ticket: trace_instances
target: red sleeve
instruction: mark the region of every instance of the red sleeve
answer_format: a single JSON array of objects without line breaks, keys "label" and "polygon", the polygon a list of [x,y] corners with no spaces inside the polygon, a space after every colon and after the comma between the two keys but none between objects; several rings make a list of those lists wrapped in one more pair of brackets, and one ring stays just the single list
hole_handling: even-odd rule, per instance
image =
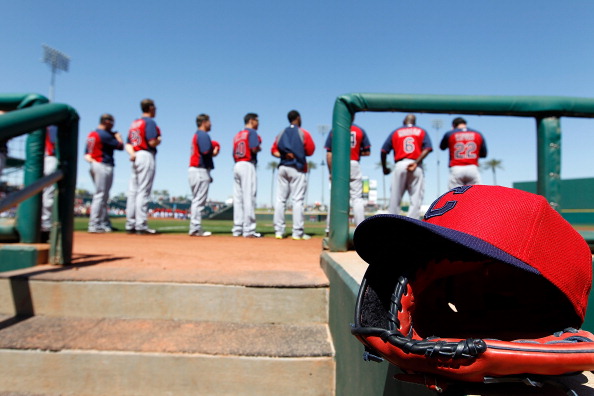
[{"label": "red sleeve", "polygon": [[303,129],[302,129],[304,133],[304,144],[305,152],[306,156],[310,156],[314,154],[315,148],[315,144],[309,132]]},{"label": "red sleeve", "polygon": [[277,145],[277,139],[275,139],[271,148],[271,153],[274,153],[279,151]]}]

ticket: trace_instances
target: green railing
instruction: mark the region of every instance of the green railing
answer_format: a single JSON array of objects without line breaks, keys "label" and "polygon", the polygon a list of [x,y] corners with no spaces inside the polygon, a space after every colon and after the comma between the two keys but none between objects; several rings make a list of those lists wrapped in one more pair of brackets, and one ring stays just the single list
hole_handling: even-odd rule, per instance
[{"label": "green railing", "polygon": [[349,229],[348,225],[350,169],[349,165],[350,141],[350,127],[357,112],[369,111],[374,112],[408,112],[533,117],[536,121],[537,143],[537,193],[545,196],[556,210],[560,210],[560,167],[561,137],[560,116],[573,117],[594,118],[594,99],[562,97],[510,96],[470,96],[436,95],[370,94],[355,93],[339,96],[335,102],[333,116],[333,154],[330,217],[330,235],[328,247],[333,251],[347,251],[349,243]]},{"label": "green railing", "polygon": [[[57,182],[56,196],[54,202],[54,212],[50,237],[50,264],[67,264],[71,263],[74,223],[74,197],[76,184],[77,164],[78,129],[79,116],[73,108],[65,104],[49,103],[47,98],[36,94],[2,94],[0,98],[0,110],[9,111],[0,116],[0,138],[8,139],[27,134],[23,189],[8,196],[0,203],[0,211],[18,203],[17,215],[13,230],[2,229],[2,232],[11,232],[18,236],[19,241],[26,244],[39,243],[41,236],[40,230],[42,201],[40,192],[46,187]],[[58,131],[56,145],[56,156],[58,160],[58,166],[55,172],[47,176],[43,174],[46,128],[51,125],[55,125]]]}]

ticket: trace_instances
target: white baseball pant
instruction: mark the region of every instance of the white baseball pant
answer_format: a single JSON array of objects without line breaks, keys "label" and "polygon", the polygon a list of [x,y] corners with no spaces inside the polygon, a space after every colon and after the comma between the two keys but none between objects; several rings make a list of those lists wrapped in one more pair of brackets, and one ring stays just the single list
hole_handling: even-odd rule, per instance
[{"label": "white baseball pant", "polygon": [[480,184],[481,180],[478,166],[474,165],[459,165],[450,167],[450,171],[449,178],[448,187],[450,190],[456,187],[465,185],[469,185]]},{"label": "white baseball pant", "polygon": [[253,163],[246,161],[235,162],[234,169],[234,184],[233,207],[233,218],[234,224],[232,229],[233,235],[240,235],[247,236],[255,233],[256,229],[256,217],[255,213],[257,189],[257,182],[256,169]]},{"label": "white baseball pant", "polygon": [[[52,222],[52,216],[54,200],[56,188],[56,184],[53,184],[43,189],[42,200],[41,231],[48,232],[51,230]],[[48,175],[56,171],[58,163],[57,157],[53,156],[47,156],[47,154],[44,158],[44,175]]]},{"label": "white baseball pant", "polygon": [[306,173],[298,171],[297,169],[283,165],[278,168],[277,187],[277,198],[274,215],[274,228],[276,234],[284,234],[285,230],[285,216],[286,204],[289,196],[292,196],[293,216],[293,223],[292,236],[298,238],[302,237],[304,233],[304,213],[303,211],[304,201],[307,189],[307,184]]},{"label": "white baseball pant", "polygon": [[[363,191],[362,174],[359,161],[351,160],[350,163],[350,182],[349,186],[350,200],[350,206],[353,212],[353,214],[355,225],[359,225],[365,218],[364,209],[365,205],[365,201],[362,196]],[[330,216],[330,210],[328,210],[326,232],[329,232]]]},{"label": "white baseball pant", "polygon": [[408,192],[410,200],[409,210],[407,216],[413,218],[418,219],[420,214],[420,209],[424,195],[424,172],[421,164],[412,172],[408,171],[406,167],[415,161],[411,159],[404,159],[396,162],[393,172],[389,210],[393,214],[399,214],[402,198],[405,192]]},{"label": "white baseball pant", "polygon": [[136,158],[132,165],[132,172],[129,187],[126,210],[126,230],[135,230],[140,231],[148,229],[147,219],[148,215],[148,204],[154,180],[156,169],[156,159],[154,154],[146,150],[136,151]]},{"label": "white baseball pant", "polygon": [[191,205],[190,228],[189,230],[190,234],[195,233],[199,233],[201,231],[201,214],[206,204],[208,194],[209,186],[212,180],[210,176],[210,170],[204,168],[190,167],[188,171],[188,178],[193,197]]},{"label": "white baseball pant", "polygon": [[109,198],[109,194],[113,181],[113,171],[114,167],[111,165],[99,162],[92,162],[90,170],[91,177],[95,185],[96,190],[91,203],[91,210],[88,228],[89,231],[95,231],[101,229],[106,229],[109,225],[106,219],[108,219],[107,206],[107,202]]}]

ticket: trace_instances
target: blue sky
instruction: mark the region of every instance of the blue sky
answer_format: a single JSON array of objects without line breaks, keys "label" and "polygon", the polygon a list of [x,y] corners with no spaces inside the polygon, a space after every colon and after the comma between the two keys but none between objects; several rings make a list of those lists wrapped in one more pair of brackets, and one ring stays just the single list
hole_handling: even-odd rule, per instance
[{"label": "blue sky", "polygon": [[[231,139],[243,126],[243,116],[248,112],[259,113],[263,150],[259,157],[259,203],[270,203],[271,171],[265,168],[274,158],[268,153],[275,135],[288,124],[285,116],[291,108],[301,111],[304,128],[311,132],[318,147],[312,159],[319,165],[311,174],[308,202],[321,200],[323,183],[320,163],[325,156],[319,125],[331,125],[333,104],[338,95],[355,92],[469,95],[532,95],[594,97],[594,23],[594,3],[589,0],[562,3],[548,0],[496,1],[321,1],[305,0],[298,2],[258,0],[248,2],[237,0],[147,2],[138,0],[90,2],[19,0],[3,4],[1,81],[0,93],[31,92],[49,95],[50,69],[41,62],[43,43],[47,44],[71,56],[70,71],[56,76],[55,100],[73,106],[81,116],[79,143],[82,152],[86,135],[97,126],[99,114],[109,112],[116,117],[116,129],[126,132],[131,122],[140,115],[139,101],[146,97],[154,99],[158,108],[156,120],[164,136],[158,153],[155,189],[168,189],[174,196],[190,194],[187,179],[190,139],[195,130],[195,115],[208,112],[213,122],[212,138],[220,142],[223,150],[215,160],[210,198],[223,201],[232,195]],[[468,117],[469,125],[485,134],[490,158],[504,161],[496,177],[500,185],[536,179],[536,127],[533,118]],[[594,177],[594,120],[562,118],[562,178]],[[369,133],[373,155],[362,160],[363,173],[382,185],[382,173],[377,167],[381,145],[391,130],[402,124],[403,113],[360,113],[355,121]],[[435,150],[426,160],[426,204],[445,190],[448,170],[446,152]],[[420,114],[417,123],[428,130],[435,146],[455,115]],[[126,154],[118,152],[112,195],[126,191],[130,170]],[[81,153],[79,165],[78,187],[94,190]],[[439,133],[432,128],[433,119],[442,119],[444,126]],[[493,183],[491,174],[483,171],[483,183]],[[326,203],[330,192],[324,191]]]}]

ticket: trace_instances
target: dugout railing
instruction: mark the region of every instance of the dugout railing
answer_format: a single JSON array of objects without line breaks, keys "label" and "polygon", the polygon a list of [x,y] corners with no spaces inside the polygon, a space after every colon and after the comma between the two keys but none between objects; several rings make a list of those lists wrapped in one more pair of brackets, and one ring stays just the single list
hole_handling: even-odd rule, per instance
[{"label": "dugout railing", "polygon": [[[43,96],[35,94],[2,94],[0,98],[0,109],[6,112],[0,116],[0,139],[8,139],[27,134],[23,174],[23,189],[10,194],[0,202],[0,212],[18,204],[15,221],[12,225],[1,227],[0,232],[5,237],[21,243],[17,246],[4,245],[0,250],[0,260],[3,270],[27,267],[35,264],[32,260],[31,255],[19,254],[19,249],[24,252],[29,251],[25,244],[35,244],[41,242],[41,212],[42,202],[41,193],[44,188],[57,182],[50,235],[49,264],[71,264],[74,226],[74,199],[76,184],[77,164],[78,128],[79,116],[73,108],[64,104],[51,103]],[[44,158],[46,139],[46,128],[51,125],[57,126],[56,153],[58,163],[57,170],[49,175],[44,176]]]},{"label": "dugout railing", "polygon": [[536,121],[537,143],[537,193],[544,196],[556,210],[560,210],[561,131],[560,117],[594,118],[594,99],[565,97],[517,96],[477,96],[352,93],[340,96],[335,100],[332,127],[333,131],[332,150],[333,155],[330,215],[330,230],[328,246],[331,251],[347,251],[350,243],[349,223],[350,135],[350,127],[357,112],[402,112],[533,117]]}]

